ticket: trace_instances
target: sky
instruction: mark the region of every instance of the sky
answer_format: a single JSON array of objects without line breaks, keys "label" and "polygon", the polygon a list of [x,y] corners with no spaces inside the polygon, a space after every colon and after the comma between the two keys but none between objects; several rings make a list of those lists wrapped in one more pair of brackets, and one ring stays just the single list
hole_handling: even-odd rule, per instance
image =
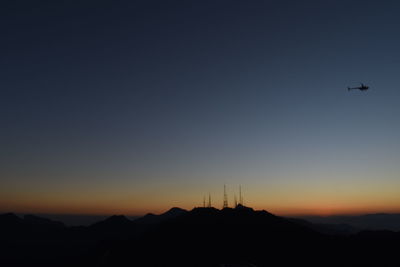
[{"label": "sky", "polygon": [[[0,212],[79,214],[114,214],[141,215],[149,212],[158,213],[175,206],[189,209],[203,204],[203,196],[211,194],[213,207],[222,207],[223,187],[226,183],[230,206],[241,184],[245,205],[283,215],[307,214],[318,215],[400,212],[400,131],[399,116],[400,22],[398,1],[351,1],[347,0],[307,1],[223,1],[17,1],[1,1],[0,20]],[[358,86],[361,82],[371,86],[369,91],[347,90],[348,86]]]}]

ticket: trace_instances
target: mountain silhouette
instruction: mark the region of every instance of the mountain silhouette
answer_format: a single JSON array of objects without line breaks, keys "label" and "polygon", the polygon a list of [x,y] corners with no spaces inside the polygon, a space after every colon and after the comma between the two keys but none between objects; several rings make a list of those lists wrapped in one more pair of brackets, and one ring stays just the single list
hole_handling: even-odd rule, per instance
[{"label": "mountain silhouette", "polygon": [[122,215],[113,215],[99,222],[93,224],[88,227],[81,227],[80,229],[85,233],[89,233],[91,238],[95,240],[114,239],[122,239],[127,237],[131,237],[135,235],[137,230],[134,223],[126,217]]},{"label": "mountain silhouette", "polygon": [[[395,242],[399,241],[398,234],[392,232],[384,234],[392,237],[387,243],[377,245],[369,233],[365,239],[363,234],[347,236],[325,235],[313,229],[312,224],[307,225],[274,215],[266,211],[258,211],[245,207],[241,207],[234,209],[196,208],[181,215],[163,222],[139,238],[130,240],[117,244],[110,244],[102,255],[108,255],[102,261],[103,266],[123,266],[132,260],[140,266],[291,266],[295,265],[308,266],[377,266],[398,264],[399,260],[394,256]],[[375,234],[381,237],[381,232]]]},{"label": "mountain silhouette", "polygon": [[8,227],[14,227],[19,225],[23,225],[23,223],[24,223],[22,219],[16,215],[12,213],[6,213],[4,214],[0,214],[0,226],[1,228]]},{"label": "mountain silhouette", "polygon": [[323,217],[315,216],[306,216],[302,217],[303,219],[311,222],[315,224],[345,224],[359,230],[383,230],[400,231],[400,214],[395,214],[378,213],[374,214],[370,214],[360,215],[355,216],[349,215],[337,216],[339,215]]},{"label": "mountain silhouette", "polygon": [[54,233],[63,230],[65,227],[63,223],[44,218],[38,216],[30,215],[26,215],[22,218],[12,213],[9,213],[0,215],[0,234],[2,239],[12,240],[16,240],[39,239],[37,238],[46,239],[50,239],[54,237]]},{"label": "mountain silhouette", "polygon": [[134,222],[140,224],[157,224],[168,220],[184,214],[188,212],[189,211],[176,207],[172,208],[166,212],[159,215],[154,215],[156,214],[149,213],[142,217],[135,220]]},{"label": "mountain silhouette", "polygon": [[320,230],[320,226],[303,220],[283,218],[263,210],[258,211],[242,206],[235,208],[225,208],[221,210],[213,208],[195,208],[189,211],[174,207],[161,215],[148,215],[133,221],[121,215],[114,215],[90,226],[66,227],[58,222],[35,216],[28,215],[21,218],[11,213],[0,215],[0,255],[0,262],[5,266],[171,266],[288,266],[400,266],[400,261],[397,256],[397,246],[400,241],[400,233],[389,231],[363,231],[356,234],[338,234],[334,231],[327,234]]},{"label": "mountain silhouette", "polygon": [[[282,257],[282,252],[300,245],[303,247],[311,241],[317,243],[323,238],[320,234],[311,229],[264,211],[255,211],[250,208],[243,208],[234,209],[227,208],[220,210],[213,208],[197,208],[164,222],[141,238],[125,245],[112,248],[108,251],[108,259],[102,264],[109,265],[123,265],[132,255],[131,251],[136,251],[135,261],[140,262],[141,266],[189,266],[195,262],[200,265],[209,266],[232,262],[248,263],[250,259],[257,262],[264,258],[266,245],[272,253],[268,256],[272,262]],[[179,256],[171,257],[177,253],[179,251]],[[159,256],[154,258],[153,253]],[[302,257],[301,253],[296,257]]]},{"label": "mountain silhouette", "polygon": [[303,219],[293,218],[286,218],[289,220],[297,224],[300,224],[307,227],[312,229],[320,233],[330,235],[349,235],[358,233],[360,230],[348,224],[340,223],[336,224],[318,223],[312,223],[308,221]]},{"label": "mountain silhouette", "polygon": [[111,216],[102,221],[95,223],[90,226],[91,228],[108,229],[108,228],[132,226],[132,221],[130,220],[126,217],[122,215],[114,215],[112,216]]},{"label": "mountain silhouette", "polygon": [[61,222],[57,221],[56,221],[46,218],[41,217],[34,215],[24,215],[23,219],[26,224],[41,226],[46,227],[62,228],[66,226]]}]

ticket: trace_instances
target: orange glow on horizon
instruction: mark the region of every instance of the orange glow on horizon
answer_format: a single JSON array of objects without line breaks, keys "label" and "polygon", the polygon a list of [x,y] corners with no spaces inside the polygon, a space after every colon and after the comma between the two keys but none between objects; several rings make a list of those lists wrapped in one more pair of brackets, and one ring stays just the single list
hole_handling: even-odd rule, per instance
[{"label": "orange glow on horizon", "polygon": [[[203,205],[203,194],[210,188],[215,188],[210,193],[213,199],[212,206],[220,209],[222,205],[222,190],[212,185],[203,185],[195,186],[191,184],[169,185],[157,185],[133,189],[133,186],[126,185],[122,187],[108,188],[83,188],[75,190],[71,195],[71,190],[63,188],[58,191],[39,192],[30,189],[13,192],[8,191],[0,192],[0,212],[31,213],[75,214],[90,215],[104,215],[123,214],[129,216],[140,216],[149,213],[160,214],[174,207],[178,207],[189,210]],[[339,187],[335,190],[328,186],[300,187],[295,184],[285,184],[267,187],[262,185],[248,187],[243,190],[244,196],[244,204],[257,210],[264,210],[280,216],[291,216],[314,215],[319,216],[382,213],[400,213],[400,197],[395,186],[378,187],[374,184],[362,184],[361,186],[352,188],[348,185],[345,192]],[[228,187],[228,203],[232,206],[235,187]]]},{"label": "orange glow on horizon", "polygon": [[[85,205],[68,205],[50,204],[44,205],[41,203],[0,203],[0,208],[1,212],[27,213],[50,214],[64,214],[87,215],[106,215],[123,214],[129,216],[142,216],[148,213],[160,214],[173,207],[178,207],[189,210],[202,205],[174,205],[166,206],[132,207],[129,205],[123,205],[116,207],[111,205],[107,206]],[[246,204],[244,205],[251,207],[256,210],[265,210],[279,216],[321,216],[344,215],[357,215],[379,213],[400,213],[400,205],[384,206],[378,206],[368,207],[360,205],[346,206],[335,205],[327,206],[303,207],[284,207],[274,206],[256,205]],[[213,205],[215,208],[222,209],[219,206]]]}]

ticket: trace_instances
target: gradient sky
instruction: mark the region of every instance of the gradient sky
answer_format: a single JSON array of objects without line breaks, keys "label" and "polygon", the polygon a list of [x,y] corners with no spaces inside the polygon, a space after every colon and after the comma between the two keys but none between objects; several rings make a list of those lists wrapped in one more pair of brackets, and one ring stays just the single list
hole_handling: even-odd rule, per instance
[{"label": "gradient sky", "polygon": [[[0,8],[1,51],[0,56],[0,211],[58,213],[139,215],[148,212],[160,212],[174,206],[189,208],[202,205],[203,195],[211,193],[214,206],[221,207],[223,187],[226,183],[231,206],[239,183],[243,188],[245,204],[279,214],[332,214],[382,212],[400,212],[400,79],[400,3],[396,1],[328,1],[159,1],[1,1]],[[360,82],[368,83],[370,91],[347,91],[346,86],[358,86]]]}]

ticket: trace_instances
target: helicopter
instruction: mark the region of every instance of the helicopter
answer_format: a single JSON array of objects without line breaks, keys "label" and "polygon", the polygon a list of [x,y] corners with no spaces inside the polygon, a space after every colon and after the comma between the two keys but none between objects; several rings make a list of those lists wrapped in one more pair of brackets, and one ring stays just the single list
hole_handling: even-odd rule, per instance
[{"label": "helicopter", "polygon": [[347,87],[348,91],[357,89],[361,91],[365,91],[369,89],[369,86],[365,85],[362,83],[361,82],[361,86],[357,87],[352,87],[354,88]]}]

